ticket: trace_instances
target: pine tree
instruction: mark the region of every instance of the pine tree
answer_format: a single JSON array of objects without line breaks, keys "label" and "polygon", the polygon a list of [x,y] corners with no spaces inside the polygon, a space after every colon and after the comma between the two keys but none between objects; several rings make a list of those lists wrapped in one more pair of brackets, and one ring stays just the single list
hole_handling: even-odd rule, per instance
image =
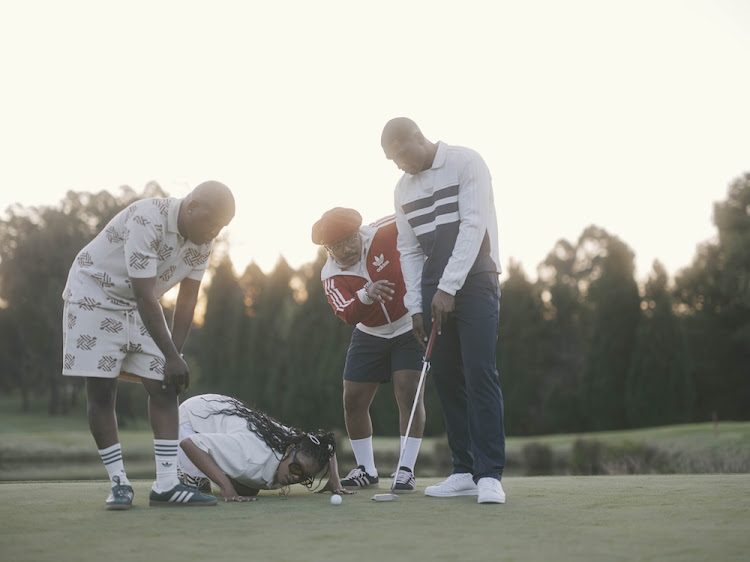
[{"label": "pine tree", "polygon": [[631,250],[617,238],[596,227],[589,227],[581,236],[578,246],[582,251],[581,259],[587,264],[587,276],[585,280],[588,287],[586,299],[592,311],[591,342],[583,372],[582,387],[583,411],[588,420],[588,428],[596,430],[618,429],[626,427],[627,421],[625,410],[625,385],[635,340],[635,335],[640,313],[640,296],[634,277],[634,256]]},{"label": "pine tree", "polygon": [[520,265],[511,261],[506,280],[502,285],[497,358],[505,406],[505,426],[507,435],[526,435],[540,433],[545,426],[547,412],[543,411],[541,396],[544,390],[544,374],[550,355],[551,340],[544,316],[545,308],[536,286],[528,280]]},{"label": "pine tree", "polygon": [[584,428],[580,396],[580,383],[584,357],[588,348],[587,325],[587,311],[579,285],[580,269],[575,246],[566,240],[559,240],[538,269],[540,295],[545,305],[545,316],[549,332],[550,356],[545,362],[545,374],[541,390],[541,409],[544,413],[543,432],[576,432]]},{"label": "pine tree", "polygon": [[232,395],[237,389],[238,383],[244,375],[244,370],[239,353],[244,343],[241,339],[241,331],[244,315],[243,294],[233,269],[232,261],[227,257],[223,257],[211,271],[210,278],[206,291],[206,306],[202,327],[196,337],[199,341],[199,346],[191,346],[196,352],[200,369],[199,376],[191,376],[191,386],[204,392],[214,392]]},{"label": "pine tree", "polygon": [[687,341],[683,326],[673,312],[672,298],[668,285],[668,276],[663,266],[657,260],[654,264],[654,270],[646,285],[642,307],[643,311],[637,331],[636,344],[629,370],[626,387],[626,409],[630,428],[690,422],[694,390],[689,371]]},{"label": "pine tree", "polygon": [[679,312],[687,331],[691,368],[694,375],[696,394],[694,420],[708,420],[715,414],[721,419],[750,419],[750,385],[748,381],[748,366],[750,362],[750,172],[730,184],[727,201],[715,204],[714,221],[718,230],[718,241],[701,244],[691,265],[678,273],[675,282],[675,297],[679,304]]}]

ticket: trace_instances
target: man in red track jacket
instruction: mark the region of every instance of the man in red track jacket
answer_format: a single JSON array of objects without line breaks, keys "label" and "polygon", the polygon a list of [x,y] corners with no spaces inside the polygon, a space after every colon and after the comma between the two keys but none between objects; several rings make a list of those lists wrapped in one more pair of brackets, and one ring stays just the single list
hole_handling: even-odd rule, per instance
[{"label": "man in red track jacket", "polygon": [[346,428],[358,466],[341,481],[342,486],[353,489],[378,487],[379,481],[372,444],[372,425],[369,409],[379,385],[392,380],[399,410],[402,457],[394,488],[395,492],[406,493],[415,491],[414,467],[419,450],[425,422],[423,391],[416,409],[409,436],[405,435],[419,380],[424,352],[412,333],[412,321],[403,301],[406,290],[401,270],[399,253],[396,248],[397,232],[394,214],[369,225],[362,226],[362,217],[356,210],[338,207],[328,211],[312,226],[313,243],[325,246],[329,256],[320,274],[328,301],[337,316],[349,325],[355,325],[347,355],[343,376],[343,396]]}]

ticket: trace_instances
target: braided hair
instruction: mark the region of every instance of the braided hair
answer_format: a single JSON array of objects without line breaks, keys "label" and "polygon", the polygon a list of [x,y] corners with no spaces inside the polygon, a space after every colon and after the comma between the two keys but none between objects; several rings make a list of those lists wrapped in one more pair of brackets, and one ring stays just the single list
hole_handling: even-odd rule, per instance
[{"label": "braided hair", "polygon": [[[211,412],[207,415],[224,415],[240,417],[246,419],[248,429],[264,441],[273,451],[278,460],[282,460],[290,445],[294,446],[301,453],[312,459],[316,467],[315,474],[325,471],[320,478],[324,478],[328,473],[328,463],[335,453],[336,447],[334,434],[321,429],[309,433],[293,427],[285,426],[266,413],[252,408],[239,399],[226,396],[216,399],[202,398],[208,402],[217,402],[227,405],[222,408]],[[313,485],[313,480],[302,483],[310,489]]]}]

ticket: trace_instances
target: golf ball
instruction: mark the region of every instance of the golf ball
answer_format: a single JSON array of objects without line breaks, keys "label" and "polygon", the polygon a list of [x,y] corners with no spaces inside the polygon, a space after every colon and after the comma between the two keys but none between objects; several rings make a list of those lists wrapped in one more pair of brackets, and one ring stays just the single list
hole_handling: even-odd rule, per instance
[{"label": "golf ball", "polygon": [[333,494],[330,501],[332,505],[340,505],[342,502],[342,496],[338,494]]}]

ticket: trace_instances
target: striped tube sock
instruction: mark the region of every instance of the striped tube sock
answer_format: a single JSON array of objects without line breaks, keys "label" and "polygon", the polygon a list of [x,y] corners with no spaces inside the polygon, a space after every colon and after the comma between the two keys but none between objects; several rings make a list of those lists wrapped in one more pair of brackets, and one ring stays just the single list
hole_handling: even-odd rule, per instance
[{"label": "striped tube sock", "polygon": [[100,456],[108,473],[110,481],[114,486],[113,477],[117,476],[120,480],[120,484],[126,485],[130,484],[125,472],[120,442],[106,448],[98,450]]},{"label": "striped tube sock", "polygon": [[158,439],[154,439],[154,445],[156,469],[156,476],[155,489],[162,493],[170,490],[176,486],[179,482],[177,472],[177,458],[178,440]]}]

